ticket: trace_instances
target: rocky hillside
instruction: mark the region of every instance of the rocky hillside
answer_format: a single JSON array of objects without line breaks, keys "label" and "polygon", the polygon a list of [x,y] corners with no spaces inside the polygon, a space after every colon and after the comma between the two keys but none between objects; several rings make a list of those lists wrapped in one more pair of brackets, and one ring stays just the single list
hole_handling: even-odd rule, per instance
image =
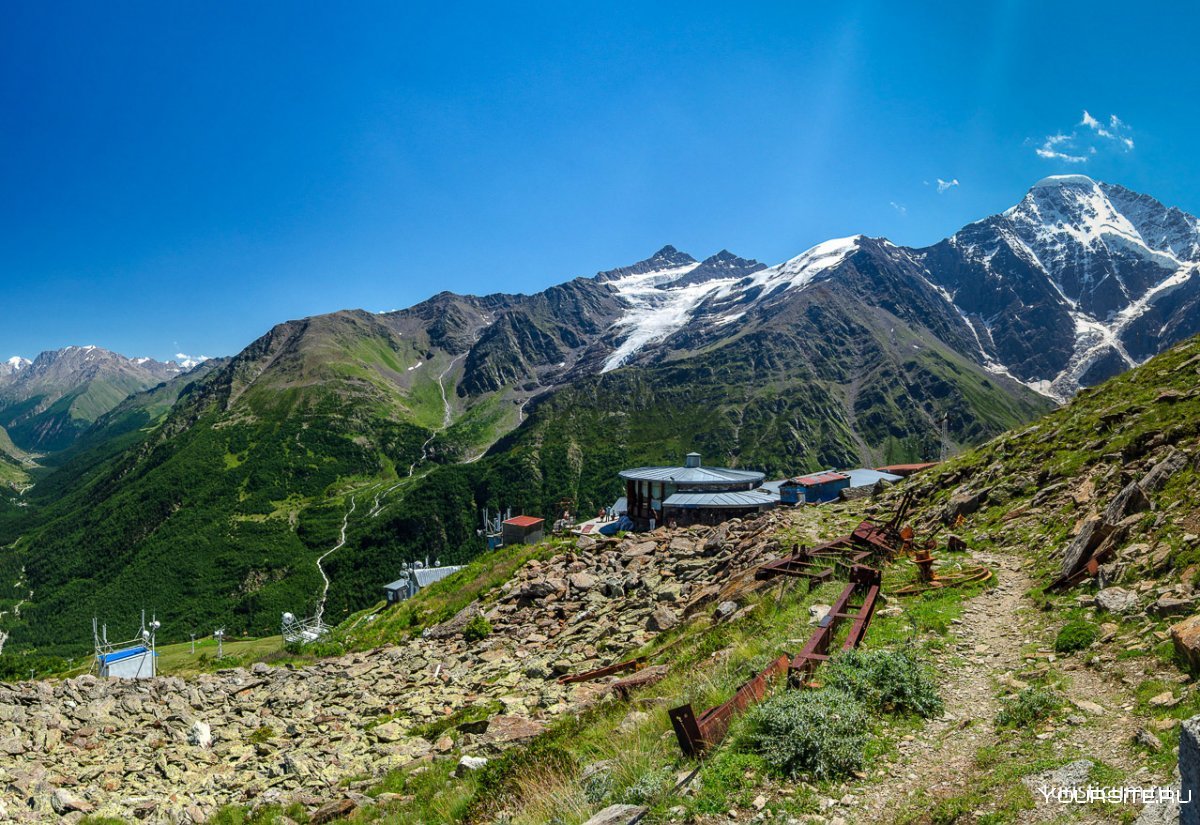
[{"label": "rocky hillside", "polygon": [[147,358],[132,359],[94,346],[86,346],[43,352],[33,360],[13,359],[0,372],[0,423],[14,443],[24,451],[41,453],[58,451],[70,446],[81,432],[131,394],[156,385],[187,370],[174,362],[163,363]]},{"label": "rocky hillside", "polygon": [[[0,686],[0,751],[7,756],[1,768],[0,815],[7,821],[43,821],[55,814],[92,813],[157,822],[203,822],[232,801],[253,800],[255,805],[296,802],[310,810],[330,801],[370,802],[359,790],[393,769],[453,753],[487,757],[540,735],[554,719],[578,713],[604,697],[611,685],[560,686],[554,677],[596,666],[636,651],[694,616],[731,613],[725,601],[748,598],[760,586],[748,572],[779,548],[777,517],[769,516],[750,523],[624,539],[580,540],[578,546],[550,550],[521,567],[512,579],[412,640],[305,666],[235,668],[189,679],[163,678],[147,682],[105,682],[90,676]],[[420,597],[425,600],[465,584],[462,573]],[[481,616],[484,629],[470,633]]]},{"label": "rocky hillside", "polygon": [[1100,583],[1132,587],[1141,603],[1150,596],[1190,599],[1200,566],[1200,501],[1195,492],[1200,466],[1200,339],[1193,339],[1098,387],[1080,393],[1071,403],[1024,428],[1005,435],[921,477],[920,489],[945,511],[930,511],[930,518],[965,513],[1000,546],[1033,546],[1046,582],[1078,571],[1089,558],[1098,557]]}]

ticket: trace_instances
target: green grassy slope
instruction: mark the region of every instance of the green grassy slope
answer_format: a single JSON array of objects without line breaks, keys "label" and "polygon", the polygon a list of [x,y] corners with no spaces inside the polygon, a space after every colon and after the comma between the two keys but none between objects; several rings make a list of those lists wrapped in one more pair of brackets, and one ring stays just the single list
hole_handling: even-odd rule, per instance
[{"label": "green grassy slope", "polygon": [[1128,543],[1143,543],[1149,551],[1124,560],[1131,571],[1143,575],[1158,571],[1183,571],[1200,562],[1200,543],[1192,537],[1200,533],[1200,499],[1196,492],[1200,478],[1200,339],[1191,339],[1122,375],[1080,393],[1070,403],[1033,423],[968,451],[940,467],[920,476],[920,489],[929,494],[928,518],[937,518],[955,493],[984,493],[981,511],[971,516],[972,528],[999,543],[1033,549],[1047,580],[1058,574],[1061,552],[1083,519],[1102,512],[1127,483],[1144,477],[1149,468],[1175,450],[1181,454],[1180,465],[1150,497],[1152,506],[1129,531]]}]

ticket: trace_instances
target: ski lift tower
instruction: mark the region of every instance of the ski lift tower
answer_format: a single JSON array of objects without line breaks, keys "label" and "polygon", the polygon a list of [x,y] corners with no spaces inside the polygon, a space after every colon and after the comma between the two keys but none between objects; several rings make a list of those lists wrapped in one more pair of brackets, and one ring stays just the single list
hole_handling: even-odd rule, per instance
[{"label": "ski lift tower", "polygon": [[315,641],[328,633],[330,628],[324,623],[319,615],[307,618],[299,618],[290,612],[286,612],[282,614],[281,627],[281,634],[285,642],[304,645]]},{"label": "ski lift tower", "polygon": [[100,678],[153,678],[156,674],[156,633],[162,624],[153,616],[148,625],[142,610],[141,625],[138,635],[132,639],[116,643],[109,643],[106,624],[100,625],[97,619],[93,617],[93,631],[95,654],[95,667]]}]

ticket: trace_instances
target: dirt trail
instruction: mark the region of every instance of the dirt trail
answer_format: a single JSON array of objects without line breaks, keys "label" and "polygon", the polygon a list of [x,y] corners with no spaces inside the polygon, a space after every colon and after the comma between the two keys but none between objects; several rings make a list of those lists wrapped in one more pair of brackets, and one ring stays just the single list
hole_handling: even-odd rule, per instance
[{"label": "dirt trail", "polygon": [[[978,788],[983,775],[975,760],[979,748],[1007,741],[992,724],[1001,706],[1002,682],[1017,672],[1047,665],[1066,675],[1068,683],[1060,689],[1071,702],[1090,702],[1103,708],[1102,714],[1067,707],[1062,714],[1085,718],[1087,723],[1063,727],[1054,742],[1055,751],[1065,753],[1077,748],[1094,760],[1101,760],[1132,778],[1141,766],[1129,744],[1140,723],[1121,707],[1132,705],[1134,696],[1114,678],[1086,668],[1075,659],[1054,661],[1042,653],[1034,664],[1026,660],[1029,642],[1044,650],[1050,647],[1054,636],[1026,594],[1035,584],[1014,555],[975,553],[974,563],[986,564],[997,573],[997,586],[967,601],[961,618],[950,630],[951,642],[938,658],[936,668],[948,675],[941,688],[947,711],[942,718],[928,722],[911,740],[901,742],[897,759],[885,768],[886,776],[873,780],[852,810],[842,812],[847,822],[890,822],[897,813],[912,805],[915,792],[922,788],[935,799],[964,794]],[[1041,804],[1024,814],[1024,822],[1060,821],[1065,809],[1057,803]],[[1109,813],[1072,810],[1075,822],[1113,822]],[[977,812],[987,812],[997,800],[989,798]],[[969,815],[957,821],[972,822],[977,818]]]},{"label": "dirt trail", "polygon": [[315,615],[316,624],[320,624],[325,606],[330,585],[330,581],[326,572],[323,567],[324,560],[346,544],[346,535],[349,519],[355,510],[356,502],[355,497],[351,496],[350,505],[345,514],[341,528],[339,541],[331,548],[318,558],[316,564],[324,582],[322,594]]},{"label": "dirt trail", "polygon": [[372,518],[378,517],[383,508],[383,500],[392,492],[414,476],[416,468],[428,459],[428,448],[435,438],[443,432],[451,425],[453,418],[453,410],[446,392],[444,380],[459,361],[466,357],[466,352],[451,360],[447,367],[438,376],[437,381],[443,405],[443,420],[441,426],[433,430],[429,438],[423,443],[420,456],[410,466],[406,476],[399,481],[375,495],[373,505],[367,514]]}]

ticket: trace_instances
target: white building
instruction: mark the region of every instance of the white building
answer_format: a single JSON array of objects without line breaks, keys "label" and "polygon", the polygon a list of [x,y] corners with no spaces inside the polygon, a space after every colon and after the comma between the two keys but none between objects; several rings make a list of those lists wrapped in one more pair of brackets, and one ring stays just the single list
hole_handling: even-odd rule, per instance
[{"label": "white building", "polygon": [[154,650],[144,645],[136,646],[106,653],[97,654],[99,676],[103,678],[129,678],[134,679],[154,677],[156,673],[155,660],[157,655]]}]

